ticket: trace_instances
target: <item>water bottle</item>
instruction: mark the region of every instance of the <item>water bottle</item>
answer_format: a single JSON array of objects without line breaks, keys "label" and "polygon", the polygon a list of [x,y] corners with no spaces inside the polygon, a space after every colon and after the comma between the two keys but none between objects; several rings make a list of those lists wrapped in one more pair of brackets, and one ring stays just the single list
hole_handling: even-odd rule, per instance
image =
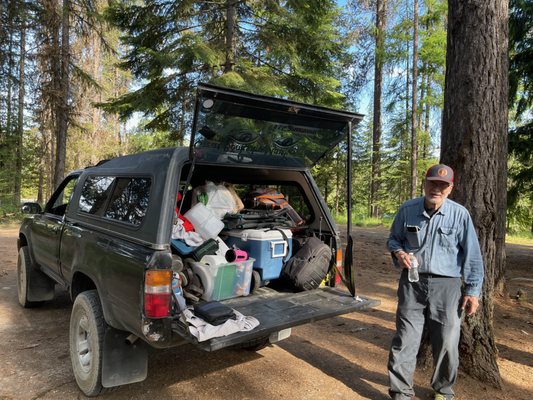
[{"label": "water bottle", "polygon": [[173,274],[172,285],[172,289],[175,295],[182,295],[181,278],[179,274],[179,273],[174,272]]},{"label": "water bottle", "polygon": [[408,280],[411,282],[418,282],[419,280],[418,262],[416,258],[413,253],[409,253],[410,260],[411,264],[411,266],[408,272]]},{"label": "water bottle", "polygon": [[178,273],[174,272],[172,282],[172,289],[174,296],[175,299],[177,303],[177,307],[180,312],[184,310],[186,307],[186,303],[185,299],[183,295],[182,286],[182,282],[181,275]]}]

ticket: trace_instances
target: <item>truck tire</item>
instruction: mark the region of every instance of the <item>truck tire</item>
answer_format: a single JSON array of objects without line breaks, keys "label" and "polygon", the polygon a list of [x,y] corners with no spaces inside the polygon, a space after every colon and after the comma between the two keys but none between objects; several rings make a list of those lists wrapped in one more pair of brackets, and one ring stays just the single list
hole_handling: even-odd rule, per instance
[{"label": "truck tire", "polygon": [[104,390],[102,383],[102,363],[103,343],[105,332],[105,322],[98,294],[96,290],[83,292],[77,296],[74,302],[71,315],[69,336],[70,346],[70,354],[74,375],[77,383],[82,392],[89,397],[100,395]]},{"label": "truck tire", "polygon": [[18,255],[17,266],[17,284],[18,300],[21,306],[25,308],[29,308],[37,306],[43,303],[39,301],[29,301],[30,285],[30,277],[34,268],[31,262],[28,246],[22,246],[19,251]]}]

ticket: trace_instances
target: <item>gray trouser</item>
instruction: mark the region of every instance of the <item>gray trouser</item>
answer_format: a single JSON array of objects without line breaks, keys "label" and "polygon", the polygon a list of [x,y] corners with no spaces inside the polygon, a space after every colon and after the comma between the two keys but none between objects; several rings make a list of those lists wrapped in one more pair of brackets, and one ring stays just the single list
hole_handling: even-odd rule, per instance
[{"label": "gray trouser", "polygon": [[421,275],[419,283],[410,283],[407,278],[407,270],[403,270],[401,276],[398,289],[398,305],[396,317],[396,333],[392,341],[388,365],[391,395],[398,394],[402,397],[409,398],[414,396],[413,383],[413,376],[416,365],[416,358],[420,344],[425,321],[427,321],[433,351],[434,371],[431,384],[434,390],[443,394],[454,395],[452,387],[456,380],[459,361],[458,347],[459,343],[461,321],[460,316],[461,278],[438,277]]}]

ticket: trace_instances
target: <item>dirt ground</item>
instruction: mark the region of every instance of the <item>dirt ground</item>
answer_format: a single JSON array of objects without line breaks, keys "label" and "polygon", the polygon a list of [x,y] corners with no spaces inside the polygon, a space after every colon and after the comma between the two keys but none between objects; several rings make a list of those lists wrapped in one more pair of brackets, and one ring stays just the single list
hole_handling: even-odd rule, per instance
[{"label": "dirt ground", "polygon": [[[213,353],[205,353],[188,345],[168,350],[154,350],[150,352],[148,378],[143,382],[121,387],[100,397],[106,399],[265,399],[388,399],[386,366],[389,344],[394,331],[395,293],[398,274],[391,266],[384,244],[388,232],[383,228],[355,228],[354,232],[356,247],[356,259],[359,295],[381,299],[381,305],[374,310],[346,315],[294,328],[290,338],[256,353],[236,350],[225,350]],[[16,229],[0,229],[0,399],[75,399],[84,397],[78,390],[72,374],[68,352],[68,327],[71,305],[66,294],[58,294],[55,300],[39,308],[26,310],[18,306],[16,290]],[[496,390],[461,373],[456,388],[458,400],[498,399],[503,400],[531,400],[533,395],[533,246],[507,245],[509,293],[518,298],[496,298],[494,320],[496,341],[499,351],[498,363],[503,381],[503,390]],[[417,371],[415,379],[417,399],[431,399],[430,371]]]}]

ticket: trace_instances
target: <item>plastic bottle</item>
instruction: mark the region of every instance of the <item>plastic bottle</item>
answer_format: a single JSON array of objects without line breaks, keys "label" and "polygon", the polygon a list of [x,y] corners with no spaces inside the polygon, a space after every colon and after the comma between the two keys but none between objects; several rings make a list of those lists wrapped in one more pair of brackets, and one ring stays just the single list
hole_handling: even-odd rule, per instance
[{"label": "plastic bottle", "polygon": [[419,280],[418,262],[416,258],[413,253],[409,253],[410,260],[411,264],[411,266],[408,272],[408,280],[411,282],[418,282]]},{"label": "plastic bottle", "polygon": [[172,282],[172,289],[174,296],[175,299],[177,303],[177,306],[180,312],[184,310],[186,307],[186,302],[184,297],[183,296],[181,276],[179,273],[174,272]]}]

